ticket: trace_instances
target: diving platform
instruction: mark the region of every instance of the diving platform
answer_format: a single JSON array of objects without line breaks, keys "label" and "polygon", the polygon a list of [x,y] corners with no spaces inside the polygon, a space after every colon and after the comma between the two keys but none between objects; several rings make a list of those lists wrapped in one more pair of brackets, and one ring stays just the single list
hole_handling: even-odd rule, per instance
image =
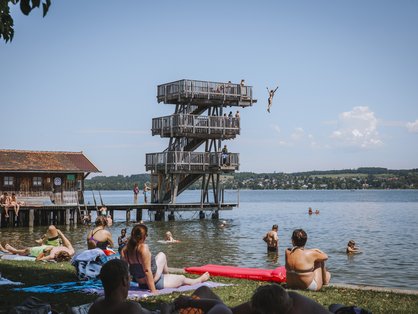
[{"label": "diving platform", "polygon": [[160,135],[160,137],[182,137],[186,136],[189,138],[202,138],[215,139],[221,137],[224,139],[233,139],[240,134],[240,120],[238,117],[216,116],[204,116],[192,114],[186,114],[180,113],[167,116],[153,118],[152,123],[152,135]]},{"label": "diving platform", "polygon": [[257,102],[252,95],[252,86],[248,86],[243,84],[228,83],[222,82],[214,82],[184,79],[182,80],[176,81],[160,85],[157,88],[157,97],[158,103],[162,102],[166,104],[175,104],[192,103],[198,106],[211,106],[218,105],[247,107]]},{"label": "diving platform", "polygon": [[239,153],[229,153],[225,156],[218,152],[204,152],[182,151],[167,151],[169,152],[151,153],[146,154],[146,162],[145,166],[147,171],[164,171],[171,174],[176,173],[199,173],[203,174],[209,172],[215,173],[226,172],[232,172],[239,169]]}]

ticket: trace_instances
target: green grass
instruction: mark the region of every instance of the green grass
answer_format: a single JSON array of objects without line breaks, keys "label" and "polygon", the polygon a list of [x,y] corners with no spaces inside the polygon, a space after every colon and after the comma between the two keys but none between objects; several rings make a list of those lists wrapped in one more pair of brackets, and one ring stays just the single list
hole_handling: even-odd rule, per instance
[{"label": "green grass", "polygon": [[[327,307],[334,302],[348,305],[356,305],[370,310],[374,313],[416,313],[418,308],[418,295],[409,295],[383,292],[327,287],[319,292],[297,291],[311,298]],[[77,280],[74,268],[68,263],[44,263],[4,261],[0,260],[0,270],[3,276],[11,280],[24,282],[26,286],[73,281]],[[91,302],[98,296],[81,293],[49,294],[39,294],[11,291],[11,287],[0,286],[0,313],[7,313],[10,308],[20,303],[29,295],[33,295],[51,304],[53,309],[64,312],[70,306],[75,306]],[[265,282],[242,280],[219,277],[213,277],[211,281],[234,284],[233,286],[216,288],[215,291],[227,305],[232,306],[248,301],[254,291],[258,286],[266,284]],[[142,306],[151,309],[157,309],[160,303],[173,301],[179,294],[164,295],[148,298],[140,302]]]}]

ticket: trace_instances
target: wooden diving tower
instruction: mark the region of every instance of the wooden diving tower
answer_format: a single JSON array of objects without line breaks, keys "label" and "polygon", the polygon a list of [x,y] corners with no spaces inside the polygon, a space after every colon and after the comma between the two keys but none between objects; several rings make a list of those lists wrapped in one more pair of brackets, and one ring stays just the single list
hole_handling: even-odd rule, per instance
[{"label": "wooden diving tower", "polygon": [[[169,139],[168,147],[162,152],[146,154],[146,170],[151,172],[151,203],[158,204],[166,204],[166,209],[171,212],[168,219],[174,219],[174,212],[177,196],[201,178],[201,190],[200,201],[196,200],[196,207],[200,212],[200,218],[204,218],[203,209],[212,211],[212,218],[218,218],[220,209],[231,208],[231,204],[223,204],[221,175],[234,172],[239,169],[239,154],[235,152],[228,152],[227,156],[222,155],[223,141],[235,139],[240,133],[240,118],[235,116],[237,109],[229,117],[226,107],[244,107],[252,106],[256,101],[252,96],[252,87],[241,83],[240,84],[191,80],[185,79],[160,85],[157,89],[157,99],[158,103],[174,105],[175,109],[173,115],[153,118],[152,123],[152,134]],[[164,219],[163,214],[158,217],[156,212],[156,220]]]}]

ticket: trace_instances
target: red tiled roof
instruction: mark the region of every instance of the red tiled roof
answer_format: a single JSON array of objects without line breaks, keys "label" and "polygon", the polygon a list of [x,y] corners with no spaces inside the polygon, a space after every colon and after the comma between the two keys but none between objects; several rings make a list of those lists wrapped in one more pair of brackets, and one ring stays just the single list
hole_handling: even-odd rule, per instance
[{"label": "red tiled roof", "polygon": [[0,150],[0,171],[4,172],[8,171],[31,172],[73,172],[77,173],[88,172],[100,172],[83,154],[82,152],[60,152],[38,151],[8,150]]}]

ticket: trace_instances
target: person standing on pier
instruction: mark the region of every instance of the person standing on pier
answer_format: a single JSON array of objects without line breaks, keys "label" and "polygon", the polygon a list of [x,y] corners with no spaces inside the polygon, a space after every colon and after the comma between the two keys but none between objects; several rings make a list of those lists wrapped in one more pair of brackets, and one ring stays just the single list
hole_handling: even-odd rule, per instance
[{"label": "person standing on pier", "polygon": [[144,183],[143,191],[144,197],[144,202],[146,205],[147,201],[147,192],[151,190],[150,189],[147,185],[148,184]]},{"label": "person standing on pier", "polygon": [[268,231],[263,238],[263,239],[267,244],[267,252],[273,252],[277,253],[278,251],[279,238],[278,237],[278,226],[279,225],[275,224],[272,226],[272,230]]},{"label": "person standing on pier", "polygon": [[223,149],[222,150],[222,164],[224,165],[228,163],[228,157],[229,153],[228,152],[227,145],[224,145]]},{"label": "person standing on pier", "polygon": [[134,195],[134,204],[137,204],[138,202],[138,197],[139,191],[140,191],[137,182],[136,184],[135,182],[133,191]]}]

